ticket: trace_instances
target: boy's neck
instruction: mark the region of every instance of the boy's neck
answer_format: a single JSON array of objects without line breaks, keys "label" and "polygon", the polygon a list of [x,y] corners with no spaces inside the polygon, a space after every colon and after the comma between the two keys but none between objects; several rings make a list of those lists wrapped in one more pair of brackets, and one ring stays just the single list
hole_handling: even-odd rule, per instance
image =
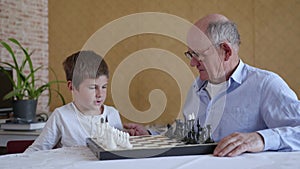
[{"label": "boy's neck", "polygon": [[75,102],[73,102],[73,103],[78,111],[84,115],[99,115],[103,114],[104,109],[104,105],[101,105],[100,110],[98,111],[94,110],[96,111],[89,110],[91,111],[86,111],[82,110],[77,106]]}]

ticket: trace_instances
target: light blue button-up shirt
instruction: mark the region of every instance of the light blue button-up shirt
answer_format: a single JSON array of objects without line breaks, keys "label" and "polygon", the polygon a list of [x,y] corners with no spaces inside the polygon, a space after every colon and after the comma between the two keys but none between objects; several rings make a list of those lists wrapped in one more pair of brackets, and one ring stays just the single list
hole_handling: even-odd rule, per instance
[{"label": "light blue button-up shirt", "polygon": [[252,132],[257,131],[263,137],[265,144],[264,150],[274,150],[285,151],[300,150],[300,102],[295,94],[282,79],[277,74],[264,70],[259,69],[245,64],[240,60],[238,67],[227,82],[226,89],[215,97],[212,100],[206,90],[207,81],[201,81],[198,77],[194,82],[187,97],[183,112],[186,118],[191,113],[197,113],[197,117],[201,125],[212,124],[212,137],[215,141],[219,141],[226,136],[234,132]]}]

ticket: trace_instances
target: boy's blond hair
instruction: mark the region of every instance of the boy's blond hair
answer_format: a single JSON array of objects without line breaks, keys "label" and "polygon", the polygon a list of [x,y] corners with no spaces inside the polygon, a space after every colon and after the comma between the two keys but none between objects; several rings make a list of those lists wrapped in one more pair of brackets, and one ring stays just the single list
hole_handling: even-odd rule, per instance
[{"label": "boy's blond hair", "polygon": [[63,63],[64,70],[66,75],[66,79],[67,81],[71,81],[73,85],[76,89],[79,89],[79,85],[81,84],[83,80],[90,78],[96,79],[97,78],[102,75],[108,76],[106,77],[109,78],[109,72],[107,64],[101,56],[92,51],[79,51],[75,53],[66,58],[64,62]]}]

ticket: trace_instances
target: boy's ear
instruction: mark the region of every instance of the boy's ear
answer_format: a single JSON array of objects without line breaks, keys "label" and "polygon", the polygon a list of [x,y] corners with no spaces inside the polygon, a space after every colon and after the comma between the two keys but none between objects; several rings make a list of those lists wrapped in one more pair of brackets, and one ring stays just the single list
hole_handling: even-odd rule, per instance
[{"label": "boy's ear", "polygon": [[73,90],[72,81],[67,81],[67,86],[70,91],[72,91]]}]

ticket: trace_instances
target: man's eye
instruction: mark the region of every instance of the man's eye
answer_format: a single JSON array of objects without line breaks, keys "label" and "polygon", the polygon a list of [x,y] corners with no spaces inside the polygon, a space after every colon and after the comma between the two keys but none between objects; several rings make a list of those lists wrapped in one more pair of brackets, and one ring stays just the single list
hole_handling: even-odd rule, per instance
[{"label": "man's eye", "polygon": [[90,86],[89,89],[96,89],[96,87],[94,86]]}]

